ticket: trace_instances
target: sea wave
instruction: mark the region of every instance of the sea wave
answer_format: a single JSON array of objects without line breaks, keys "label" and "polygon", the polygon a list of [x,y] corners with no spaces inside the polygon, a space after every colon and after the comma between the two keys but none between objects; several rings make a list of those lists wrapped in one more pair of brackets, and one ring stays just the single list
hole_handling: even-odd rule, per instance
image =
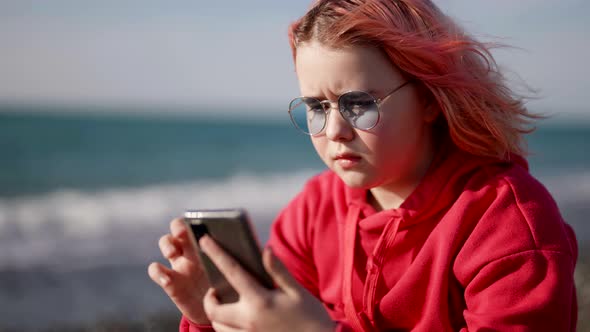
[{"label": "sea wave", "polygon": [[559,207],[562,215],[564,219],[575,231],[579,246],[587,249],[590,245],[590,224],[588,221],[588,215],[590,215],[590,169],[584,170],[560,170],[559,174],[555,174],[539,177],[542,182],[553,196]]},{"label": "sea wave", "polygon": [[547,174],[541,175],[538,177],[551,193],[559,205],[577,205],[579,204],[590,205],[590,169],[573,169],[571,170],[561,169],[558,174]]},{"label": "sea wave", "polygon": [[0,267],[26,267],[38,265],[67,268],[108,263],[118,263],[141,260],[157,256],[157,239],[168,230],[168,222],[190,208],[217,208],[242,207],[248,210],[261,242],[266,240],[268,227],[274,216],[301,188],[314,171],[308,170],[295,173],[266,175],[238,174],[220,181],[206,180],[180,184],[151,186],[139,188],[116,188],[95,192],[61,190],[43,195],[0,200]]},{"label": "sea wave", "polygon": [[[161,185],[138,188],[116,188],[94,192],[63,190],[41,195],[0,200],[0,268],[13,267],[49,266],[54,269],[67,269],[108,264],[131,263],[137,264],[160,257],[157,247],[157,239],[168,230],[168,222],[188,208],[215,208],[242,207],[248,209],[261,242],[266,241],[270,223],[279,211],[302,187],[305,181],[317,171],[307,170],[296,173],[264,175],[248,174],[238,174],[220,181],[206,180],[180,184]],[[590,228],[582,216],[590,212],[590,170],[540,176],[540,179],[554,196],[567,220],[575,229],[581,241],[590,240]]]}]

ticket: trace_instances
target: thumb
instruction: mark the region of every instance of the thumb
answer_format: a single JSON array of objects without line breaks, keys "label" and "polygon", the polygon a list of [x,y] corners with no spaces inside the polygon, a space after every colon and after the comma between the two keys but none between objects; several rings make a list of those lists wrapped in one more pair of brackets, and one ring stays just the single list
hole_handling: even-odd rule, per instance
[{"label": "thumb", "polygon": [[285,292],[291,294],[300,293],[300,286],[290,273],[284,264],[275,256],[270,247],[265,247],[263,253],[263,263],[266,270],[269,274],[278,287]]}]

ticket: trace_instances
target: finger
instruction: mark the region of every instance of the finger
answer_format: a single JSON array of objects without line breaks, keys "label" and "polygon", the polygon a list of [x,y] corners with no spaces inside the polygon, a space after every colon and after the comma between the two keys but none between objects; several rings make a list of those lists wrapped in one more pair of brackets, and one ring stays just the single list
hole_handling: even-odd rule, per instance
[{"label": "finger", "polygon": [[170,224],[170,230],[175,243],[180,251],[179,255],[183,255],[189,259],[196,261],[199,261],[197,250],[191,238],[192,234],[189,234],[189,231],[185,223],[183,218],[177,218],[172,220]]},{"label": "finger", "polygon": [[174,270],[179,270],[183,264],[187,263],[182,259],[185,258],[191,260],[195,266],[200,266],[199,260],[196,255],[189,254],[184,250],[180,249],[182,246],[176,238],[169,234],[166,234],[160,238],[158,244],[163,255],[169,262],[171,266]]},{"label": "finger", "polygon": [[169,286],[172,280],[171,275],[173,274],[173,270],[167,268],[161,264],[156,262],[152,262],[148,267],[148,274],[153,281],[161,287],[165,289]]},{"label": "finger", "polygon": [[296,280],[293,277],[284,264],[275,256],[270,247],[266,247],[263,252],[263,263],[265,268],[277,286],[282,290],[287,293],[291,295],[299,295],[300,291],[300,287]]},{"label": "finger", "polygon": [[246,330],[240,328],[236,328],[213,321],[211,324],[212,324],[212,328],[217,332],[241,332]]},{"label": "finger", "polygon": [[182,253],[181,250],[179,250],[175,240],[170,234],[166,234],[161,237],[158,242],[159,247],[163,256],[167,259],[171,261]]},{"label": "finger", "polygon": [[266,290],[232,257],[228,254],[209,236],[205,235],[199,241],[200,246],[204,253],[209,257],[233,288],[242,296],[252,297],[264,293]]},{"label": "finger", "polygon": [[176,218],[171,221],[170,226],[171,234],[175,237],[181,237],[185,236],[188,231],[188,230],[185,223],[183,218]]},{"label": "finger", "polygon": [[220,303],[215,294],[215,290],[211,287],[205,295],[203,299],[203,307],[208,319],[213,322],[214,321],[230,327],[238,327],[240,322],[244,322],[243,311],[238,308],[238,303],[222,304]]},{"label": "finger", "polygon": [[174,300],[183,299],[193,296],[195,289],[192,280],[188,280],[176,271],[168,268],[160,263],[155,262],[148,265],[148,274],[153,281],[160,286],[169,297]]}]

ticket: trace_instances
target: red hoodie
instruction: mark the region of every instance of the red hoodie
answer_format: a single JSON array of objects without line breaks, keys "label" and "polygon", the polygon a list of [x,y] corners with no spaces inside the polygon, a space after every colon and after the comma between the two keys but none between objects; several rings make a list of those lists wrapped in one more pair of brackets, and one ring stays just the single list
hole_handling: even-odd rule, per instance
[{"label": "red hoodie", "polygon": [[[512,162],[502,162],[494,159],[478,157],[455,150],[449,153],[440,153],[421,183],[400,208],[378,212],[366,201],[367,191],[349,188],[332,172],[328,171],[310,180],[302,191],[281,213],[273,225],[269,244],[299,282],[323,302],[332,318],[339,323],[339,330],[371,331],[380,330],[445,331],[576,331],[577,307],[573,275],[577,254],[577,246],[573,230],[564,222],[554,201],[545,188],[529,174],[526,162],[521,157],[514,157]],[[181,332],[205,331],[209,329],[192,325],[184,318],[180,328]]]}]

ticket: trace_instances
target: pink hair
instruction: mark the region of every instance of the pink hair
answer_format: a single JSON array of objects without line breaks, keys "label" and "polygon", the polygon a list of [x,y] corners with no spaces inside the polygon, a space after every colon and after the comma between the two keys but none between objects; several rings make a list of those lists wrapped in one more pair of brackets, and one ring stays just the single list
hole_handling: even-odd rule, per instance
[{"label": "pink hair", "polygon": [[534,130],[529,124],[540,116],[529,113],[524,106],[524,98],[514,93],[508,86],[489,50],[492,45],[483,44],[464,33],[462,29],[443,13],[429,0],[320,0],[315,2],[305,15],[290,26],[289,37],[294,60],[298,46],[314,40],[335,48],[357,45],[379,47],[400,70],[420,84],[426,96],[434,99],[444,115],[443,124],[455,145],[473,154],[507,159],[512,154],[524,155],[526,151],[523,135]]}]

